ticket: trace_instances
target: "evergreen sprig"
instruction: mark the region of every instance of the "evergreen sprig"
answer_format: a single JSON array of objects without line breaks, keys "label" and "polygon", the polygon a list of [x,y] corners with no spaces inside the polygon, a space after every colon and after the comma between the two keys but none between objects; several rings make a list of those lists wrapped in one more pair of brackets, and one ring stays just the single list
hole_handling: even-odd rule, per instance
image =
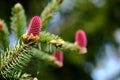
[{"label": "evergreen sprig", "polygon": [[[62,38],[57,35],[52,34],[44,31],[41,31],[42,23],[43,25],[43,29],[47,28],[46,27],[46,25],[53,14],[58,8],[60,3],[63,1],[61,0],[51,0],[51,1],[44,10],[41,14],[41,19],[37,16],[36,16],[33,18],[32,19],[29,26],[28,31],[27,33],[23,34],[24,31],[26,26],[26,19],[23,7],[22,6],[20,3],[17,3],[12,9],[11,26],[12,30],[14,34],[17,38],[18,40],[20,37],[20,41],[19,39],[18,42],[15,47],[11,48],[7,48],[8,46],[7,42],[9,42],[8,36],[9,32],[5,29],[5,31],[0,25],[0,35],[2,38],[0,36],[0,43],[2,46],[0,45],[0,47],[4,47],[3,49],[7,49],[1,53],[0,56],[0,77],[3,79],[10,78],[14,79],[25,78],[29,80],[33,79],[29,77],[31,75],[24,73],[22,71],[28,64],[32,59],[32,57],[34,57],[38,59],[40,61],[44,61],[45,63],[49,63],[54,64],[59,67],[61,67],[61,66],[58,61],[57,58],[54,57],[53,54],[56,51],[62,51],[63,53],[67,51],[67,52],[72,53],[80,53],[82,48],[81,47],[81,46],[77,44],[77,42],[81,37],[81,33],[79,37],[79,34],[78,37],[77,41],[73,43],[68,42],[63,40]],[[3,23],[3,27],[6,27],[4,21]],[[5,44],[2,42],[6,41]],[[21,41],[21,37],[22,35],[22,39]],[[40,36],[39,34],[40,31]]]},{"label": "evergreen sprig", "polygon": [[34,57],[40,60],[41,61],[43,61],[49,63],[55,63],[56,59],[52,56],[49,54],[39,50],[40,49],[32,48],[30,51]]},{"label": "evergreen sprig", "polygon": [[46,28],[49,21],[52,17],[54,12],[56,12],[58,10],[60,2],[61,4],[63,0],[50,0],[52,1],[48,3],[48,4],[43,11],[40,16],[42,20],[43,26],[42,30],[43,29],[45,29]]},{"label": "evergreen sprig", "polygon": [[23,44],[24,45],[20,45],[20,43],[19,43],[12,49],[10,49],[10,48],[6,50],[6,51],[1,54],[3,55],[0,55],[0,59],[1,63],[0,69],[1,73],[4,78],[19,78],[20,76],[15,77],[27,64],[30,60],[31,56],[31,55],[28,51],[29,47],[28,49],[28,46]]},{"label": "evergreen sprig", "polygon": [[25,32],[26,24],[26,19],[25,12],[21,4],[19,3],[17,3],[17,5],[16,3],[12,9],[12,11],[11,24],[10,22],[12,31],[13,32],[17,40],[18,39],[19,39],[24,32]]},{"label": "evergreen sprig", "polygon": [[[31,59],[32,55],[33,56],[43,61],[55,64],[56,65],[57,65],[56,63],[56,59],[50,55],[57,49],[65,51],[63,50],[69,50],[70,52],[73,51],[79,52],[79,49],[77,45],[63,41],[60,37],[53,34],[52,34],[45,32],[41,32],[40,38],[39,38],[38,42],[31,42],[27,44],[20,45],[20,43],[17,44],[14,48],[15,49],[7,49],[7,51],[2,53],[1,58],[1,65],[0,69],[1,73],[4,77],[9,77],[11,78],[15,76],[15,73],[19,72],[22,68],[23,69],[26,65],[27,67],[27,65]],[[53,40],[57,41],[55,42],[57,43],[50,42]],[[62,41],[65,43],[60,43]]]},{"label": "evergreen sprig", "polygon": [[[50,46],[51,45],[55,47],[57,48],[55,49],[59,49],[64,51],[67,50],[70,52],[75,52],[79,53],[80,49],[80,46],[76,45],[76,44],[65,41],[60,37],[57,35],[52,34],[48,32],[41,32],[40,35],[40,40],[38,41],[42,42],[46,42],[45,45],[46,43],[48,47],[48,44]],[[48,49],[53,51],[51,48],[48,48]],[[42,48],[46,50],[48,50],[46,48]]]}]

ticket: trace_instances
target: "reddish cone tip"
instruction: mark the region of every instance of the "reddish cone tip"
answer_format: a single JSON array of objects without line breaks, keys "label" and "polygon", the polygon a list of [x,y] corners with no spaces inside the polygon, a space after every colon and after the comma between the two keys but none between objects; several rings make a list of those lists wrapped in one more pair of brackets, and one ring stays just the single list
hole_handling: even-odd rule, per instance
[{"label": "reddish cone tip", "polygon": [[59,62],[63,63],[63,53],[60,51],[55,51],[53,54],[53,55]]},{"label": "reddish cone tip", "polygon": [[0,21],[0,31],[4,30],[3,29],[3,23],[4,22]]},{"label": "reddish cone tip", "polygon": [[75,43],[82,47],[86,47],[87,45],[87,38],[85,32],[83,30],[79,30],[76,32],[75,39]]},{"label": "reddish cone tip", "polygon": [[34,16],[31,20],[29,25],[27,34],[30,35],[32,34],[34,36],[39,36],[40,30],[41,32],[42,22],[39,16]]}]

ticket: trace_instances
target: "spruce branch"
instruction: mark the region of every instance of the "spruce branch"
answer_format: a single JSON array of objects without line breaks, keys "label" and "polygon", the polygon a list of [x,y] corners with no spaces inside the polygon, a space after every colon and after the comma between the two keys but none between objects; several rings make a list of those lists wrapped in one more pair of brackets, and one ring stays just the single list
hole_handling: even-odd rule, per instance
[{"label": "spruce branch", "polygon": [[71,53],[78,54],[82,54],[81,51],[81,47],[73,43],[66,41],[65,42],[61,49],[64,53]]},{"label": "spruce branch", "polygon": [[1,63],[0,70],[1,73],[4,78],[20,78],[20,76],[15,77],[27,64],[31,59],[30,60],[31,56],[31,55],[28,51],[29,47],[28,49],[29,46],[25,44],[24,44],[21,46],[19,42],[14,48],[15,49],[7,49],[7,51],[2,53],[2,55],[0,55],[0,59]]},{"label": "spruce branch", "polygon": [[[24,32],[26,25],[26,20],[24,12],[24,10],[21,4],[18,3],[13,7],[12,12],[11,23],[11,27],[13,31],[18,40],[19,38],[22,34],[22,43],[19,39],[15,47],[11,49],[12,48],[7,48],[6,51],[2,52],[0,55],[0,78],[1,76],[4,78],[12,78],[16,79],[21,78],[29,78],[29,80],[33,79],[28,77],[31,75],[24,73],[22,73],[23,68],[28,65],[28,64],[32,59],[32,57],[34,57],[38,59],[40,61],[44,61],[45,63],[49,63],[59,66],[57,67],[62,67],[63,65],[63,53],[65,54],[66,52],[71,53],[85,53],[87,41],[85,33],[81,30],[77,32],[76,31],[75,42],[73,43],[66,41],[65,42],[62,38],[57,35],[52,34],[47,32],[42,32],[41,29],[42,25],[44,30],[46,27],[46,25],[54,12],[56,11],[59,6],[59,4],[64,0],[52,0],[47,6],[44,10],[41,15],[41,19],[39,16],[35,16],[31,19],[28,30],[27,31],[24,35],[23,32]],[[3,38],[5,35],[5,39],[2,39],[0,36],[0,42],[0,43],[4,43],[1,41],[5,41],[8,40],[9,42],[8,36],[8,31],[4,30],[4,26],[0,24],[0,34]],[[5,48],[7,47],[5,44]],[[4,22],[3,23],[5,26]],[[34,79],[36,79],[35,77]]]},{"label": "spruce branch", "polygon": [[[78,44],[67,42],[69,41],[64,41],[62,38],[57,35],[52,34],[48,32],[43,32],[45,31],[39,33],[41,34],[40,37],[39,42],[43,42],[50,45],[50,44],[56,48],[53,48],[54,50],[52,50],[52,53],[55,49],[57,49],[65,51],[69,51],[69,53],[75,53],[73,52],[80,53],[81,53],[82,48],[81,50],[82,46],[76,45]],[[48,50],[45,48],[44,48],[44,49]],[[50,47],[49,49],[51,49]]]},{"label": "spruce branch", "polygon": [[26,26],[26,18],[24,9],[20,3],[18,3],[16,4],[15,5],[12,9],[12,14],[11,21],[10,26],[11,24],[11,28],[14,34],[17,38],[18,40],[20,36],[24,33]]},{"label": "spruce branch", "polygon": [[54,46],[59,48],[60,47],[64,44],[64,40],[60,37],[57,35],[52,34],[48,32],[42,31],[44,32],[40,32],[41,36],[40,34],[40,40],[38,41],[43,42],[47,42],[45,43],[50,44],[54,45]]},{"label": "spruce branch", "polygon": [[32,48],[30,51],[35,58],[41,61],[45,61],[43,62],[54,65],[58,67],[62,67],[61,63],[53,56],[49,54],[39,50],[40,49]]},{"label": "spruce branch", "polygon": [[9,33],[6,23],[2,20],[0,20],[0,48],[2,48],[2,50],[6,50],[7,46],[8,48],[9,42]]},{"label": "spruce branch", "polygon": [[[13,75],[12,75],[8,72],[12,72],[12,74],[17,73],[14,71],[18,71],[18,73],[20,68],[20,70],[31,60],[29,59],[33,56],[40,59],[40,60],[50,63],[52,63],[60,67],[61,65],[56,59],[55,57],[52,57],[52,54],[50,54],[57,50],[65,51],[69,51],[71,54],[71,52],[73,53],[77,52],[75,53],[79,53],[80,49],[81,48],[77,45],[73,43],[71,43],[64,41],[59,37],[53,34],[48,33],[44,32],[39,33],[41,34],[39,40],[35,42],[32,42],[25,44],[22,46],[18,43],[14,50],[11,51],[9,50],[2,55],[1,58],[2,64],[1,62],[2,68],[1,66],[0,70],[2,73],[3,76],[4,74],[5,78],[7,73],[7,77],[13,77]],[[50,41],[55,40],[55,43],[53,44],[54,43]],[[61,41],[65,42],[61,44]],[[13,69],[15,70],[12,70]]]},{"label": "spruce branch", "polygon": [[60,3],[62,3],[63,0],[51,0],[50,4],[49,2],[48,4],[43,11],[40,16],[42,20],[43,26],[42,30],[43,28],[44,30],[47,26],[48,22],[51,18],[53,15],[53,13],[57,11]]}]

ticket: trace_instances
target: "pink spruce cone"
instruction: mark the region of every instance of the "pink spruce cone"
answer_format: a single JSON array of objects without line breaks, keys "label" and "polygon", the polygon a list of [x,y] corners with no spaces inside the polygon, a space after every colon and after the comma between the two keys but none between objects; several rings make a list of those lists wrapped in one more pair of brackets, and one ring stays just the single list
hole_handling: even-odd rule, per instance
[{"label": "pink spruce cone", "polygon": [[80,53],[86,53],[87,52],[86,48],[87,44],[87,40],[86,33],[82,30],[78,30],[75,35],[75,44],[79,45],[81,48]]},{"label": "pink spruce cone", "polygon": [[0,31],[4,30],[3,29],[3,23],[4,22],[0,21]]},{"label": "pink spruce cone", "polygon": [[39,34],[41,30],[42,25],[42,21],[39,16],[35,16],[31,19],[28,29],[27,34],[30,35],[32,34],[34,36],[39,36]]},{"label": "pink spruce cone", "polygon": [[56,58],[57,61],[54,63],[58,65],[58,67],[62,67],[63,65],[63,55],[62,51],[55,51],[52,56]]},{"label": "pink spruce cone", "polygon": [[76,33],[75,37],[75,41],[78,45],[82,47],[86,47],[87,45],[87,40],[85,32],[82,30],[78,30]]}]

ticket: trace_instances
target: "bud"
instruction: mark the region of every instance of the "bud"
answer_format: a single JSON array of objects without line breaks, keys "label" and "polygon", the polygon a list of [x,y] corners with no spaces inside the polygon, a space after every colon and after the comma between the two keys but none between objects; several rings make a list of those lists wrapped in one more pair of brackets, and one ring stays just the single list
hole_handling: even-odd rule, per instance
[{"label": "bud", "polygon": [[75,35],[75,44],[79,46],[80,48],[80,53],[86,53],[87,51],[87,47],[86,49],[87,43],[87,38],[85,32],[82,30],[78,30]]},{"label": "bud", "polygon": [[15,6],[15,8],[19,8],[23,6],[19,3],[18,2]]},{"label": "bud", "polygon": [[42,22],[39,16],[34,16],[31,20],[28,28],[27,35],[31,35],[32,34],[34,36],[39,36],[41,30],[42,24]]},{"label": "bud", "polygon": [[52,56],[56,58],[57,61],[53,62],[59,67],[62,67],[63,65],[63,53],[60,51],[55,51]]},{"label": "bud", "polygon": [[78,30],[75,35],[75,43],[79,45],[81,47],[86,47],[87,45],[87,38],[85,32],[82,30]]},{"label": "bud", "polygon": [[58,39],[57,43],[60,45],[64,45],[64,41],[62,39]]},{"label": "bud", "polygon": [[34,77],[33,80],[38,80],[38,78],[36,77]]},{"label": "bud", "polygon": [[30,41],[38,41],[39,39],[39,35],[41,30],[42,24],[42,22],[39,16],[34,16],[31,20],[29,25],[27,33],[22,35],[22,39],[24,40],[24,43],[28,43]]},{"label": "bud", "polygon": [[0,31],[4,30],[3,29],[3,23],[4,22],[0,21]]},{"label": "bud", "polygon": [[56,44],[56,40],[51,40],[50,43],[52,44]]}]

